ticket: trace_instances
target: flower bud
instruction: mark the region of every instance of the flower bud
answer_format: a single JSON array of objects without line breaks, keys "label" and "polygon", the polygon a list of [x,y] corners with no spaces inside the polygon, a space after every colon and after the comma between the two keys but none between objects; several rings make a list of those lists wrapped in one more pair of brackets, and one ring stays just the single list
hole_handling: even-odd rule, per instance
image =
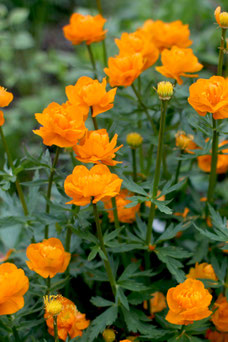
[{"label": "flower bud", "polygon": [[215,11],[214,14],[215,14],[215,18],[217,22],[221,28],[226,29],[228,28],[228,12],[221,12],[221,8],[222,7],[218,6]]},{"label": "flower bud", "polygon": [[184,150],[188,147],[189,143],[193,141],[194,137],[192,135],[188,135],[183,131],[178,131],[175,136],[176,138],[176,146],[183,150]]},{"label": "flower bud", "polygon": [[220,26],[227,29],[228,27],[228,12],[221,12],[219,16]]},{"label": "flower bud", "polygon": [[171,82],[165,81],[161,81],[163,82],[159,82],[157,86],[157,93],[160,99],[163,100],[168,100],[172,97],[173,93],[173,86]]},{"label": "flower bud", "polygon": [[62,304],[59,299],[61,297],[60,295],[54,296],[55,295],[51,295],[49,296],[45,296],[43,297],[46,313],[47,313],[52,316],[56,316],[61,312],[63,307]]},{"label": "flower bud", "polygon": [[105,342],[111,342],[115,341],[116,336],[114,330],[112,329],[105,329],[102,335],[103,335],[103,338]]},{"label": "flower bud", "polygon": [[136,148],[140,146],[141,145],[143,141],[143,137],[138,133],[136,132],[132,132],[127,135],[126,141],[128,145],[132,148]]}]

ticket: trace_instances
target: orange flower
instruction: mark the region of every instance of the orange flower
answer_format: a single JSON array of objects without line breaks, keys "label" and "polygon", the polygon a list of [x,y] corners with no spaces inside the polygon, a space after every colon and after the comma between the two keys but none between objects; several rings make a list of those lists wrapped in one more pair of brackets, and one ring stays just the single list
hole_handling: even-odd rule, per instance
[{"label": "orange flower", "polygon": [[15,249],[9,249],[6,254],[4,254],[0,253],[0,262],[4,262],[4,261],[8,260],[13,251],[15,251]]},{"label": "orange flower", "polygon": [[15,313],[19,310],[24,307],[24,300],[23,296],[27,291],[29,287],[29,281],[23,270],[16,267],[16,265],[9,263],[5,263],[0,266],[0,286],[1,290],[0,295],[0,315],[6,315]]},{"label": "orange flower", "polygon": [[[62,308],[61,312],[57,315],[58,336],[61,340],[65,341],[68,335],[72,339],[78,336],[82,336],[82,330],[86,329],[89,325],[90,321],[85,319],[85,314],[80,313],[73,302],[66,298],[58,295],[58,301],[62,304]],[[54,331],[53,316],[46,311],[44,317],[46,319],[46,323],[48,327],[48,332],[54,337]]]},{"label": "orange flower", "polygon": [[137,53],[127,56],[123,56],[123,57],[119,55],[115,57],[110,57],[108,60],[108,68],[104,68],[104,72],[109,76],[109,82],[112,87],[115,86],[122,86],[127,87],[131,85],[134,81],[141,73],[144,65],[143,58],[142,54],[138,53]]},{"label": "orange flower", "polygon": [[214,12],[215,18],[220,27],[226,29],[228,28],[228,12],[222,12],[221,14],[221,8],[219,5]]},{"label": "orange flower", "polygon": [[[122,189],[118,195],[116,197],[116,203],[119,221],[125,223],[130,223],[134,222],[136,218],[136,214],[139,210],[141,204],[137,204],[136,206],[128,208],[124,207],[128,204],[132,202],[128,198],[134,195],[131,193],[126,189]],[[104,208],[108,211],[108,215],[110,222],[114,222],[114,217],[112,204],[110,200],[104,203]]]},{"label": "orange flower", "polygon": [[13,95],[12,93],[7,91],[4,87],[0,86],[0,107],[5,107],[9,105],[13,99]]},{"label": "orange flower", "polygon": [[190,209],[186,207],[187,208],[185,208],[183,213],[179,212],[175,212],[174,215],[176,216],[180,216],[184,218],[185,221],[186,219],[188,214],[190,210]]},{"label": "orange flower", "polygon": [[116,133],[109,143],[109,136],[106,129],[98,129],[100,130],[87,131],[83,139],[80,140],[79,144],[73,147],[74,151],[76,155],[76,159],[84,163],[91,163],[100,164],[100,163],[112,166],[122,162],[112,160],[115,158],[115,154],[123,145],[116,147],[117,139],[118,135]]},{"label": "orange flower", "polygon": [[198,261],[195,265],[195,268],[190,268],[190,271],[188,275],[186,275],[186,278],[196,279],[198,278],[205,279],[209,279],[217,281],[218,279],[211,264],[205,263],[203,263],[199,264]]},{"label": "orange flower", "polygon": [[189,89],[190,95],[188,99],[189,104],[196,110],[199,115],[204,116],[208,113],[212,113],[214,119],[221,119],[228,118],[228,78],[226,79],[220,76],[213,76],[209,79],[198,79],[195,83],[191,85]]},{"label": "orange flower", "polygon": [[65,251],[63,246],[60,240],[56,238],[51,238],[43,240],[41,243],[34,243],[29,245],[26,252],[27,258],[30,260],[26,262],[30,270],[34,271],[38,274],[44,278],[48,278],[48,277],[52,278],[58,273],[63,273],[67,268],[70,262],[71,254]]},{"label": "orange flower", "polygon": [[212,331],[211,329],[208,329],[206,333],[206,336],[205,337],[211,342],[228,342],[228,334],[224,333],[220,333],[216,331]]},{"label": "orange flower", "polygon": [[152,40],[159,50],[161,51],[165,48],[170,48],[173,46],[177,46],[182,48],[186,48],[192,44],[192,40],[189,40],[190,32],[188,26],[183,24],[180,20],[175,21],[170,23],[166,23],[160,20],[155,21],[147,20],[144,24],[142,28],[143,31],[147,32],[150,36]]},{"label": "orange flower", "polygon": [[195,321],[203,319],[211,315],[213,313],[208,308],[211,302],[212,297],[208,290],[204,288],[204,285],[201,281],[193,279],[187,279],[182,283],[175,287],[169,289],[167,295],[167,302],[169,307],[169,311],[165,319],[172,324],[185,325],[191,324]]},{"label": "orange flower", "polygon": [[87,45],[89,45],[94,42],[98,42],[104,39],[106,34],[107,30],[103,30],[103,27],[106,21],[101,15],[92,16],[90,15],[83,15],[78,13],[74,13],[70,18],[70,24],[63,27],[64,36],[67,40],[71,41],[73,45],[77,45],[85,41]]},{"label": "orange flower", "polygon": [[[165,297],[163,293],[158,291],[152,294],[152,298],[150,300],[150,313],[153,318],[155,312],[160,312],[167,307]],[[143,305],[144,309],[147,309],[147,301],[144,301]]]},{"label": "orange flower", "polygon": [[79,78],[75,85],[70,85],[65,88],[66,94],[71,104],[78,105],[82,106],[88,115],[89,108],[92,107],[92,116],[94,117],[101,113],[105,112],[112,108],[117,88],[112,89],[107,92],[106,89],[106,78],[103,78],[102,82],[98,81],[86,76],[84,76]]},{"label": "orange flower", "polygon": [[[216,173],[219,174],[226,173],[228,169],[228,154],[225,154],[226,153],[228,153],[228,148],[221,150],[224,154],[218,154],[217,165],[216,169]],[[211,162],[212,156],[210,155],[203,155],[197,157],[198,163],[199,168],[203,171],[206,172],[210,172],[211,168]],[[228,144],[228,140],[226,140],[219,144],[219,147]]]},{"label": "orange flower", "polygon": [[193,150],[198,148],[197,144],[194,142],[194,138],[193,135],[187,134],[183,131],[178,131],[175,136],[176,138],[176,146],[188,153],[193,154],[195,153],[191,150]]},{"label": "orange flower", "polygon": [[228,302],[225,296],[224,297],[221,293],[215,302],[213,307],[214,309],[218,308],[217,309],[212,316],[212,321],[218,330],[222,332],[228,332]]},{"label": "orange flower", "polygon": [[112,197],[114,197],[119,193],[122,181],[117,175],[111,173],[107,166],[100,164],[102,165],[96,165],[89,170],[84,166],[76,166],[73,171],[73,173],[66,178],[64,185],[65,191],[68,196],[74,198],[66,204],[73,204],[81,206],[87,205],[91,202],[96,203],[101,200],[104,201]]},{"label": "orange flower", "polygon": [[165,49],[161,54],[161,60],[163,65],[159,67],[156,67],[156,70],[166,77],[175,79],[180,86],[184,82],[179,76],[188,77],[198,77],[198,74],[188,74],[200,71],[203,67],[203,65],[199,63],[197,57],[193,53],[192,49],[188,48],[189,49],[180,48],[176,46],[172,46],[171,50]]},{"label": "orange flower", "polygon": [[144,31],[140,30],[137,31],[132,33],[126,33],[126,32],[122,34],[120,39],[115,39],[115,42],[120,50],[119,53],[120,56],[128,56],[136,53],[140,53],[143,57],[143,66],[142,70],[144,70],[148,68],[154,64],[157,60],[159,56],[159,51],[153,43],[149,35],[147,35]]},{"label": "orange flower", "polygon": [[71,147],[75,145],[79,139],[83,137],[86,131],[86,129],[83,118],[85,114],[85,109],[80,107],[75,106],[68,104],[59,105],[58,103],[52,102],[48,107],[44,109],[43,113],[35,113],[36,120],[43,126],[37,130],[33,130],[34,133],[42,137],[44,144],[48,146],[55,145],[61,147]]},{"label": "orange flower", "polygon": [[[163,195],[159,197],[158,197],[161,193],[161,191],[159,190],[157,191],[157,195],[158,199],[157,197],[156,200],[161,201],[165,201],[165,195]],[[151,207],[151,201],[145,201],[145,205],[149,208]],[[156,208],[158,207],[156,206],[155,206]]]},{"label": "orange flower", "polygon": [[3,111],[0,111],[0,125],[1,127],[4,123],[5,122],[4,115]]}]

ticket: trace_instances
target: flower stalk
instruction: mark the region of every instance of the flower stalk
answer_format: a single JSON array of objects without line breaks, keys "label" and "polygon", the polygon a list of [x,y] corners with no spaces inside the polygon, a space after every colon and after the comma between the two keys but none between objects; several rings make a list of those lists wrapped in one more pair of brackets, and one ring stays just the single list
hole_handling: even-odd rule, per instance
[{"label": "flower stalk", "polygon": [[179,178],[180,168],[181,170],[182,158],[181,160],[182,155],[182,151],[181,149],[179,156],[180,160],[179,158],[176,171],[175,176],[174,184],[177,184]]},{"label": "flower stalk", "polygon": [[98,124],[96,118],[97,117],[93,117],[93,107],[91,106],[90,108],[91,112],[91,116],[93,123],[95,131],[96,130],[100,129],[98,128]]},{"label": "flower stalk", "polygon": [[[213,198],[217,177],[216,171],[218,155],[218,151],[219,133],[217,128],[217,124],[216,119],[212,118],[213,131],[212,144],[212,150],[211,169],[209,179],[209,183],[207,197],[207,203],[213,203]],[[225,38],[226,34],[226,29],[222,28],[221,39],[220,43],[219,56],[218,68],[217,72],[218,76],[222,76],[223,63],[224,53]],[[207,207],[206,212],[208,209]]]},{"label": "flower stalk", "polygon": [[[161,103],[161,116],[159,132],[159,137],[157,154],[155,171],[153,187],[152,193],[153,199],[155,199],[157,195],[158,188],[160,176],[161,163],[162,159],[162,154],[164,135],[165,129],[165,125],[167,106],[167,100],[162,100]],[[149,246],[151,242],[152,230],[154,217],[155,215],[155,205],[152,201],[150,209],[146,238],[146,244]]]},{"label": "flower stalk", "polygon": [[132,157],[132,161],[133,177],[133,181],[136,182],[137,182],[137,171],[136,156],[136,150],[135,148],[131,148]]},{"label": "flower stalk", "polygon": [[98,79],[96,78],[98,78],[97,72],[96,65],[94,57],[91,46],[87,44],[86,44],[90,60],[93,70],[94,74],[94,78]]},{"label": "flower stalk", "polygon": [[[23,191],[20,184],[17,176],[16,175],[16,179],[15,183],[19,198],[24,212],[25,217],[26,216],[28,216],[28,210],[27,205],[25,200]],[[9,165],[13,172],[14,168],[13,161],[8,145],[4,135],[2,127],[0,127],[0,133],[3,145],[7,156]]]},{"label": "flower stalk", "polygon": [[120,225],[118,217],[118,213],[116,203],[116,199],[117,198],[113,197],[111,199],[113,209],[114,221],[115,227],[116,229],[120,228]]},{"label": "flower stalk", "polygon": [[[103,56],[104,64],[107,65],[107,52],[105,40],[106,39],[102,40],[103,52]],[[102,7],[101,2],[101,0],[96,0],[98,10],[101,15],[103,15]]]},{"label": "flower stalk", "polygon": [[110,263],[109,259],[108,254],[105,247],[103,237],[101,228],[99,218],[97,207],[95,203],[93,203],[93,211],[95,219],[97,231],[97,236],[100,244],[100,248],[104,255],[105,259],[104,258],[104,263],[107,275],[111,286],[114,297],[116,294],[116,284],[115,280]]},{"label": "flower stalk", "polygon": [[[49,203],[51,196],[52,187],[55,170],[59,157],[60,151],[60,147],[57,146],[56,151],[55,157],[53,162],[51,171],[49,177],[48,184],[47,195],[47,199],[45,212],[48,214],[50,211],[50,205]],[[49,235],[49,225],[46,225],[45,228],[45,239],[47,239]]]},{"label": "flower stalk", "polygon": [[57,315],[53,316],[54,333],[55,341],[55,342],[59,342],[58,333],[57,319]]}]

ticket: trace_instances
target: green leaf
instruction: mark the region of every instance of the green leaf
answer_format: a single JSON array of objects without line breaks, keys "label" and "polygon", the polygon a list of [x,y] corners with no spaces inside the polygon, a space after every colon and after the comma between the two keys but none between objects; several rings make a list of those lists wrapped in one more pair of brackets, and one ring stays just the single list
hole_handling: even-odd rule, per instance
[{"label": "green leaf", "polygon": [[11,11],[11,12],[8,19],[10,25],[15,25],[22,24],[27,18],[29,14],[29,13],[28,9],[24,8],[16,8]]},{"label": "green leaf", "polygon": [[123,281],[118,281],[117,284],[122,287],[129,290],[137,292],[142,291],[144,291],[148,289],[149,288],[141,283],[137,282],[133,280],[125,280]]},{"label": "green leaf", "polygon": [[179,223],[175,228],[173,223],[169,226],[166,229],[162,235],[156,240],[155,244],[157,244],[164,241],[169,240],[176,236],[177,233],[181,231],[183,231],[189,228],[191,224],[191,222],[187,222],[185,223]]},{"label": "green leaf", "polygon": [[158,209],[162,212],[168,215],[171,215],[172,213],[172,211],[169,207],[162,203],[162,201],[157,200],[153,200],[153,201],[157,206]]},{"label": "green leaf", "polygon": [[135,263],[132,263],[128,265],[121,275],[118,281],[121,281],[128,280],[134,273],[139,267],[139,262]]},{"label": "green leaf", "polygon": [[137,184],[130,179],[125,178],[127,177],[122,176],[123,182],[123,186],[129,190],[130,191],[134,193],[137,193],[145,196],[148,197],[148,193],[146,192],[145,191],[142,187]]},{"label": "green leaf", "polygon": [[122,288],[118,286],[117,287],[116,299],[117,303],[119,300],[121,304],[128,310],[129,310],[129,306],[127,297],[126,297]]},{"label": "green leaf", "polygon": [[114,305],[114,303],[101,297],[97,296],[95,297],[93,297],[90,299],[91,303],[97,307],[108,307]]},{"label": "green leaf", "polygon": [[99,250],[99,246],[95,245],[97,246],[92,247],[92,249],[88,257],[88,261],[92,261],[96,256]]},{"label": "green leaf", "polygon": [[117,306],[112,306],[105,311],[94,320],[92,322],[88,329],[87,333],[88,337],[88,342],[94,342],[95,338],[100,334],[98,333],[102,333],[106,327],[107,326],[113,324],[117,318],[118,313],[118,309]]}]

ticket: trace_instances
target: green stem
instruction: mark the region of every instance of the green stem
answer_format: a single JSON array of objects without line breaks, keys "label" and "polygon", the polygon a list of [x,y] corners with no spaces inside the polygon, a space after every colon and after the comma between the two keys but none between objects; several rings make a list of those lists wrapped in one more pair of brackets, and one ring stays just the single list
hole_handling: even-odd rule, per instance
[{"label": "green stem", "polygon": [[90,108],[91,112],[91,116],[93,123],[95,131],[96,130],[100,129],[98,128],[98,124],[96,118],[97,117],[93,117],[93,107],[91,106]]},{"label": "green stem", "polygon": [[151,118],[147,108],[143,102],[141,97],[134,84],[131,85],[131,86],[137,98],[140,105],[143,109],[146,115],[148,120],[151,124],[152,127],[154,131],[155,134],[156,130],[156,127],[152,119]]},{"label": "green stem", "polygon": [[46,291],[46,295],[49,295],[51,286],[51,279],[49,276],[46,280],[46,287],[47,287]]},{"label": "green stem", "polygon": [[148,176],[149,174],[152,162],[153,149],[154,147],[153,143],[152,143],[149,148],[147,158],[146,174]]},{"label": "green stem", "polygon": [[[167,107],[167,101],[161,101],[161,115],[159,133],[159,137],[157,154],[155,171],[153,187],[152,193],[153,199],[156,198],[157,194],[160,176],[160,172],[162,157],[163,142],[164,138],[165,126],[166,115]],[[152,230],[153,222],[155,214],[155,205],[152,201],[149,215],[148,226],[147,228],[146,243],[149,247],[150,241],[151,243]]]},{"label": "green stem", "polygon": [[131,148],[132,158],[132,164],[133,174],[133,178],[134,182],[137,182],[137,171],[136,156],[136,150],[135,148]]},{"label": "green stem", "polygon": [[[55,157],[53,162],[51,171],[49,177],[48,183],[47,196],[46,208],[45,212],[48,214],[50,211],[50,203],[49,203],[51,196],[52,187],[55,170],[58,160],[60,152],[60,147],[57,146],[56,151]],[[49,235],[49,225],[46,225],[45,228],[45,239],[47,239]]]},{"label": "green stem", "polygon": [[[207,197],[207,203],[208,203],[212,204],[213,200],[214,191],[216,183],[216,171],[217,163],[218,145],[219,135],[217,129],[217,124],[216,120],[212,117],[213,128],[212,149],[211,169],[209,179],[209,183]],[[223,63],[224,51],[225,39],[226,31],[227,30],[222,28],[221,38],[219,54],[218,70],[217,72],[218,76],[222,76]],[[206,206],[206,215],[208,210],[208,206]]]},{"label": "green stem", "polygon": [[15,340],[15,342],[20,342],[21,340],[18,333],[17,329],[14,325],[12,328],[13,335]]},{"label": "green stem", "polygon": [[217,121],[213,118],[212,117],[213,125],[213,129],[212,148],[211,169],[209,179],[209,184],[207,196],[207,203],[210,203],[210,205],[213,201],[214,190],[215,188],[217,175],[216,172],[217,163],[218,145],[218,140]]},{"label": "green stem", "polygon": [[[107,65],[107,51],[106,47],[105,38],[102,42],[103,50],[103,56],[104,64]],[[102,7],[101,2],[101,0],[96,0],[98,10],[101,15],[103,15]]]},{"label": "green stem", "polygon": [[[174,183],[175,185],[178,181],[180,171],[182,162],[182,160],[180,159],[178,161],[175,177]],[[181,149],[179,156],[179,158],[181,158],[182,154],[182,150]]]},{"label": "green stem", "polygon": [[[28,216],[28,209],[25,200],[23,192],[17,176],[16,175],[16,179],[15,183],[19,198],[24,212],[25,217],[26,216]],[[9,165],[13,172],[14,168],[13,161],[8,145],[4,135],[2,127],[0,127],[0,133],[4,148],[7,155]]]},{"label": "green stem", "polygon": [[[70,262],[65,273],[65,278],[67,278],[66,282],[65,291],[65,297],[67,298],[69,297],[70,285]],[[65,244],[65,248],[66,252],[70,252],[70,247],[71,241],[72,231],[70,226],[67,226],[66,240]]]},{"label": "green stem", "polygon": [[144,160],[143,149],[142,145],[140,146],[139,147],[139,153],[140,165],[140,169],[141,173],[144,173]]},{"label": "green stem", "polygon": [[97,230],[97,234],[100,245],[100,247],[104,255],[105,259],[103,260],[108,278],[111,286],[114,297],[116,294],[116,284],[115,280],[110,263],[107,251],[106,250],[104,243],[102,232],[99,219],[97,207],[95,203],[93,203],[93,209],[96,225]]},{"label": "green stem", "polygon": [[113,197],[111,199],[113,209],[114,221],[115,227],[116,229],[120,228],[120,225],[118,217],[118,213],[116,203],[116,199],[117,198]]},{"label": "green stem", "polygon": [[54,334],[55,342],[59,342],[58,333],[57,318],[56,314],[54,317],[53,315],[53,320],[54,330]]},{"label": "green stem", "polygon": [[225,39],[226,33],[226,29],[222,28],[221,38],[219,52],[219,59],[217,73],[218,76],[222,76],[223,63],[224,53]]},{"label": "green stem", "polygon": [[94,57],[91,46],[86,44],[89,56],[91,63],[94,73],[94,78],[97,78],[97,72],[96,65]]}]

